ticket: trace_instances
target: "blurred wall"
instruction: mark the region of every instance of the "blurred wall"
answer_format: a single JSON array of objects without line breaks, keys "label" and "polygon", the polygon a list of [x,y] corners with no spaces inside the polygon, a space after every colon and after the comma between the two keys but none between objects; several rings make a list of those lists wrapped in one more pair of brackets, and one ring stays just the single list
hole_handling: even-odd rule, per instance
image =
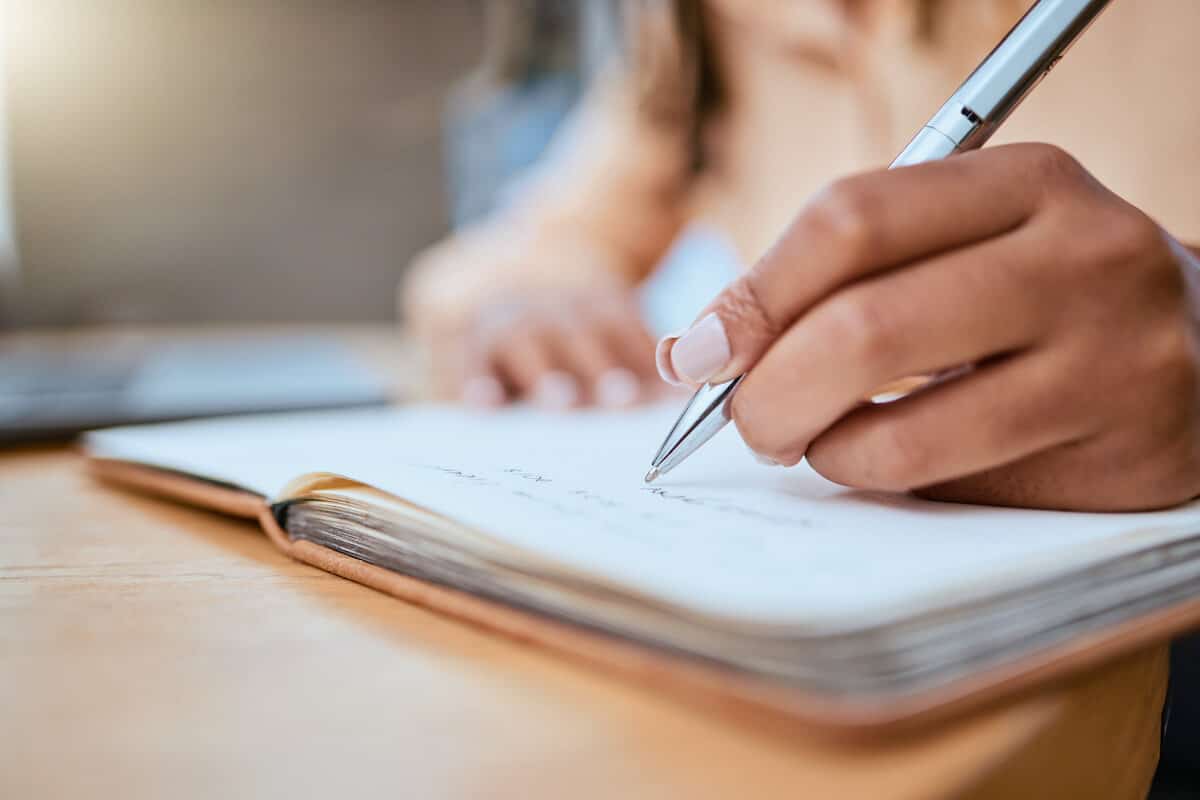
[{"label": "blurred wall", "polygon": [[173,320],[378,320],[393,316],[393,288],[410,254],[442,234],[446,226],[441,117],[450,84],[479,60],[482,10],[477,0],[2,0],[4,15],[13,181],[23,281],[20,316],[33,321]]}]

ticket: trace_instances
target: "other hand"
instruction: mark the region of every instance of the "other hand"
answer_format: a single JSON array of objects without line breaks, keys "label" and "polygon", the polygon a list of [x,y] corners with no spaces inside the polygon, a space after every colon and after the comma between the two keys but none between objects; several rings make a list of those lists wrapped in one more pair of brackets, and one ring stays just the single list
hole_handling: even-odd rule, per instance
[{"label": "other hand", "polygon": [[629,292],[604,289],[548,291],[494,300],[480,308],[462,344],[464,366],[457,389],[463,401],[476,406],[493,406],[524,399],[546,408],[560,410],[582,406],[627,407],[660,392],[654,369],[654,343],[641,318],[640,311]]}]

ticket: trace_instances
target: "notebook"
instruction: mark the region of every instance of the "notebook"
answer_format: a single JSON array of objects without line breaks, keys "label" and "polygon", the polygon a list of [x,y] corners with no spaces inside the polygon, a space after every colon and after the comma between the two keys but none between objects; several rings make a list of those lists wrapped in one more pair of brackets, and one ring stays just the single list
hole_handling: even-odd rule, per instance
[{"label": "notebook", "polygon": [[652,487],[641,482],[649,458],[677,409],[551,414],[522,409],[479,414],[438,406],[245,417],[114,429],[87,434],[84,445],[93,471],[103,478],[230,513],[255,517],[276,544],[295,558],[453,616],[669,687],[788,714],[823,729],[863,733],[944,717],[1165,639],[1200,622],[1200,503],[1150,514],[1083,514],[935,503],[899,495],[845,490],[804,467],[772,468],[755,463],[732,427]]}]

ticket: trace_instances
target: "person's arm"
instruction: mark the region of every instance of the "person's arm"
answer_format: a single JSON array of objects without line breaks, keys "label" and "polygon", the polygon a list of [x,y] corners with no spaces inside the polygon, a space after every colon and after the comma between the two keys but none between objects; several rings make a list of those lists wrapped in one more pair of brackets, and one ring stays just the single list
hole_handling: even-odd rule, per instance
[{"label": "person's arm", "polygon": [[[641,327],[618,297],[647,275],[672,241],[681,223],[681,204],[688,177],[679,133],[641,114],[634,82],[622,73],[600,79],[560,134],[547,157],[517,187],[508,204],[489,219],[434,246],[416,259],[400,292],[405,320],[429,347],[440,395],[458,394],[473,372],[497,375],[510,397],[527,393],[548,368],[527,358],[511,359],[490,344],[470,341],[481,321],[496,308],[530,300],[556,307],[564,295],[595,299],[571,301],[588,309],[601,306],[610,310],[614,327]],[[637,354],[631,366],[645,373],[652,358]],[[584,370],[604,369],[604,359],[591,358],[595,365]],[[498,340],[509,336],[507,329],[494,335]],[[650,344],[636,343],[630,347],[646,349]],[[557,364],[572,373],[571,364]],[[497,368],[485,362],[503,361]]]}]

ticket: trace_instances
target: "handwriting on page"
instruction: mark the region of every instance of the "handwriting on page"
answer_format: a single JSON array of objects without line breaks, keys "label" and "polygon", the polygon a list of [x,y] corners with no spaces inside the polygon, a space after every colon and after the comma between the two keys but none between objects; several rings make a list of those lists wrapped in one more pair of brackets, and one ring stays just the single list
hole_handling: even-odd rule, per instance
[{"label": "handwriting on page", "polygon": [[700,497],[671,491],[663,488],[643,487],[642,491],[671,502],[679,502],[713,512],[741,517],[745,519],[792,527],[809,527],[813,524],[811,519],[800,517],[793,517],[760,511],[740,504],[721,499]]},{"label": "handwriting on page", "polygon": [[589,486],[580,475],[565,477],[522,466],[464,467],[425,463],[413,467],[439,478],[446,497],[456,497],[458,510],[446,509],[450,516],[489,531],[503,532],[505,539],[594,568],[607,561],[627,577],[631,569],[645,570],[660,577],[668,571],[688,576],[688,583],[705,584],[714,589],[717,584],[784,585],[795,580],[797,559],[802,559],[807,569],[826,574],[843,573],[848,566],[844,552],[816,546],[815,527],[814,521],[794,507],[765,510],[755,505],[769,505],[762,494],[647,487],[636,481]]},{"label": "handwriting on page", "polygon": [[[618,512],[626,522],[632,517],[642,521],[675,526],[683,525],[687,522],[668,512],[642,507],[634,508],[609,495],[590,489],[563,485],[563,482],[531,470],[515,467],[502,468],[499,472],[509,480],[490,478],[479,473],[442,465],[420,465],[474,486],[506,490],[513,496],[569,516],[592,516],[598,508]],[[710,514],[786,527],[791,530],[810,527],[813,521],[805,517],[766,512],[723,498],[689,494],[658,487],[644,486],[636,489],[638,495],[671,504],[678,504]]]}]

